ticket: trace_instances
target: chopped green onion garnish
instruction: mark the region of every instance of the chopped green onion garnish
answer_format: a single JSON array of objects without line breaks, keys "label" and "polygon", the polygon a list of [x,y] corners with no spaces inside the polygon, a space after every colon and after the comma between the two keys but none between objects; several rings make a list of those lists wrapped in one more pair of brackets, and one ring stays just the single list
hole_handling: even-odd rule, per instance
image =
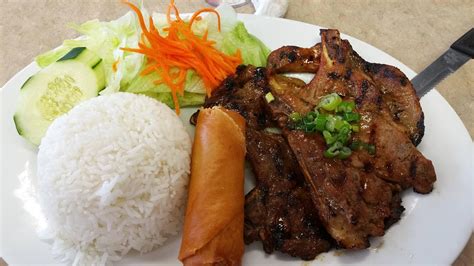
[{"label": "chopped green onion garnish", "polygon": [[355,103],[351,101],[342,101],[337,107],[335,111],[338,113],[348,113],[352,112],[355,108]]},{"label": "chopped green onion garnish", "polygon": [[376,151],[375,145],[371,144],[368,144],[361,141],[353,141],[350,146],[351,149],[354,150],[358,150],[363,149],[367,150],[367,151],[370,155],[374,155]]},{"label": "chopped green onion garnish", "polygon": [[324,156],[324,157],[328,158],[332,158],[336,157],[339,153],[339,151],[330,151],[330,149],[326,149],[328,150],[325,150],[323,154]]},{"label": "chopped green onion garnish", "polygon": [[342,120],[340,116],[336,116],[335,129],[335,130],[339,131],[346,123],[347,125],[347,122],[343,120]]},{"label": "chopped green onion garnish", "polygon": [[348,158],[351,154],[352,153],[351,149],[345,146],[343,147],[339,150],[338,158],[340,159],[344,159]]},{"label": "chopped green onion garnish", "polygon": [[374,155],[376,151],[375,146],[376,145],[370,144],[367,145],[367,150],[370,155]]},{"label": "chopped green onion garnish", "polygon": [[291,121],[296,122],[301,120],[301,116],[298,112],[294,112],[290,114],[289,117]]},{"label": "chopped green onion garnish", "polygon": [[341,97],[336,93],[331,93],[331,94],[324,96],[321,100],[318,106],[319,107],[323,108],[324,110],[331,111],[335,110],[337,107],[342,101]]},{"label": "chopped green onion garnish", "polygon": [[353,112],[349,113],[345,113],[342,115],[342,119],[348,122],[359,122],[361,117],[360,114],[356,113],[352,113]]},{"label": "chopped green onion garnish", "polygon": [[351,149],[353,150],[357,150],[361,147],[362,143],[363,142],[357,141],[353,141],[350,146]]},{"label": "chopped green onion garnish", "polygon": [[269,103],[270,103],[275,100],[275,99],[272,93],[270,92],[268,92],[265,96],[265,98],[268,104]]},{"label": "chopped green onion garnish", "polygon": [[321,132],[325,130],[326,124],[328,117],[328,116],[324,114],[319,114],[315,120],[315,124],[316,130],[317,130]]},{"label": "chopped green onion garnish", "polygon": [[267,127],[269,128],[265,128],[264,131],[268,133],[275,134],[281,134],[282,132],[280,128],[272,127]]},{"label": "chopped green onion garnish", "polygon": [[[347,146],[351,139],[353,132],[360,132],[359,122],[361,118],[360,114],[354,112],[356,106],[353,101],[342,101],[342,98],[336,93],[332,93],[321,98],[320,102],[313,110],[303,115],[299,113],[295,112],[289,115],[290,127],[294,129],[302,130],[309,133],[320,132],[323,136],[328,147],[324,154],[325,157],[332,158],[336,157],[341,159],[345,159],[349,157],[353,150],[364,148],[371,154],[375,154],[375,146],[363,143],[361,144],[356,141],[352,142],[350,148]],[[270,92],[265,96],[268,103],[273,100],[273,96]]]},{"label": "chopped green onion garnish", "polygon": [[326,130],[331,131],[329,132],[333,132],[335,128],[336,121],[336,117],[335,119],[334,115],[328,115],[327,117],[326,126]]},{"label": "chopped green onion garnish", "polygon": [[323,155],[327,158],[333,158],[339,154],[340,153],[339,148],[340,150],[343,146],[342,143],[338,142],[335,142],[332,146],[325,151]]},{"label": "chopped green onion garnish", "polygon": [[325,130],[322,133],[324,138],[326,142],[326,144],[330,145],[334,143],[336,141],[336,137],[333,136],[329,131]]},{"label": "chopped green onion garnish", "polygon": [[350,126],[343,126],[338,133],[337,138],[337,140],[345,144],[347,143],[351,135],[351,131]]},{"label": "chopped green onion garnish", "polygon": [[315,112],[309,112],[304,119],[305,120],[308,122],[314,122],[314,121],[316,118],[318,114]]}]

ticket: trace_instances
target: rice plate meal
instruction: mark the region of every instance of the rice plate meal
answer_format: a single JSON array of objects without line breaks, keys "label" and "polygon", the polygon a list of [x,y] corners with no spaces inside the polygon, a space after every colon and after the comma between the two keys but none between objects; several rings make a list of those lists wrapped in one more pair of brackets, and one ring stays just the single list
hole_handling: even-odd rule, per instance
[{"label": "rice plate meal", "polygon": [[[36,186],[29,193],[28,167],[18,176],[23,187],[14,193],[30,202],[24,208],[42,222],[39,237],[50,242],[53,255],[64,263],[75,265],[108,265],[119,260],[131,251],[145,253],[163,245],[162,253],[149,253],[146,258],[129,256],[127,263],[139,264],[144,262],[181,263],[185,266],[200,265],[290,264],[303,260],[309,263],[322,254],[337,249],[350,250],[344,256],[359,258],[355,263],[365,262],[366,254],[378,252],[380,245],[364,253],[351,252],[369,248],[374,237],[381,237],[408,212],[402,204],[404,190],[411,189],[420,195],[433,192],[437,176],[434,165],[418,147],[425,133],[425,117],[420,102],[420,95],[406,75],[394,66],[365,61],[337,29],[320,29],[319,37],[303,37],[321,40],[309,47],[290,45],[294,35],[285,36],[287,44],[272,51],[246,28],[231,6],[222,5],[215,9],[202,8],[190,15],[181,15],[174,1],[170,0],[165,13],[149,13],[140,5],[122,1],[131,11],[117,20],[106,22],[92,20],[73,27],[83,35],[37,57],[36,62],[41,69],[25,81],[19,90],[16,110],[12,118],[18,134],[31,144],[38,145]],[[404,259],[405,251],[394,251],[393,246],[368,261],[380,262],[383,254],[412,264],[420,260]],[[245,247],[255,242],[265,254],[278,253],[271,257]],[[194,125],[192,142],[184,124]],[[309,83],[301,79],[300,73],[313,75]],[[178,236],[181,240],[179,250],[171,243]],[[266,20],[248,20],[250,26]],[[45,263],[39,258],[31,256],[35,263]],[[427,241],[412,242],[422,247]]]},{"label": "rice plate meal", "polygon": [[38,154],[38,184],[41,206],[48,221],[48,225],[43,237],[53,240],[53,253],[65,261],[82,264],[103,264],[108,261],[118,260],[129,251],[133,249],[143,253],[163,243],[169,236],[177,233],[181,227],[190,167],[191,140],[178,116],[167,106],[147,96],[127,93],[118,93],[108,96],[97,97],[79,104],[68,113],[54,120],[41,142]]}]

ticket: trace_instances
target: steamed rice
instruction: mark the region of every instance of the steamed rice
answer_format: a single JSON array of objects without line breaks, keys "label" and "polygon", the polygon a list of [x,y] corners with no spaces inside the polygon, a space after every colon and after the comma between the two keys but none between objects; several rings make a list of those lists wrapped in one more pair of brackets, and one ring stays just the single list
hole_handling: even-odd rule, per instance
[{"label": "steamed rice", "polygon": [[49,128],[39,147],[38,160],[38,184],[41,206],[48,221],[48,227],[42,235],[53,240],[53,253],[69,263],[89,264],[102,264],[119,259],[131,249],[146,252],[161,244],[171,235],[176,234],[181,227],[190,166],[191,141],[182,123],[171,109],[149,97],[125,93],[117,93],[112,95],[96,97],[77,106],[68,113],[56,119]]}]

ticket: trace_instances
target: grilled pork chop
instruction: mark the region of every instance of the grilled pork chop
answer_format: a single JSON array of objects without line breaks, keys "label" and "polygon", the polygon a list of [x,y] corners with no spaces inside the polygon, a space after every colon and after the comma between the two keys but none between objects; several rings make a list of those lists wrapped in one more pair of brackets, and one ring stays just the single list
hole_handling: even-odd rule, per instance
[{"label": "grilled pork chop", "polygon": [[321,50],[321,45],[319,43],[314,46],[310,48],[303,48],[295,46],[284,46],[272,52],[269,56],[267,60],[267,67],[270,73],[288,73],[292,72],[296,73],[301,72],[315,73],[319,66]]},{"label": "grilled pork chop", "polygon": [[[351,66],[342,73],[328,73],[334,78],[349,78],[352,74],[352,68],[357,69],[366,75],[370,77],[373,82],[377,84],[377,88],[381,91],[383,100],[387,106],[394,121],[401,124],[408,133],[413,144],[418,145],[421,141],[424,134],[424,116],[413,86],[406,76],[397,68],[393,66],[368,62],[363,59],[351,48],[348,42],[337,37],[344,47],[349,47],[348,53],[345,57],[349,60],[346,65]],[[293,46],[284,46],[272,52],[268,58],[268,68],[270,73],[297,73],[301,72],[310,73],[317,73],[320,65],[321,57],[321,42],[310,48],[305,48]]]},{"label": "grilled pork chop", "polygon": [[[247,125],[246,136],[247,158],[251,165],[256,179],[256,187],[246,195],[245,206],[245,222],[244,239],[247,244],[260,240],[266,253],[271,253],[276,250],[307,260],[314,259],[318,254],[328,251],[331,247],[331,239],[319,222],[318,215],[311,198],[309,190],[293,153],[281,135],[268,133],[265,129],[273,124],[266,109],[265,93],[268,92],[268,82],[266,69],[242,66],[237,69],[236,74],[228,77],[213,93],[211,97],[207,98],[204,107],[219,105],[239,112],[246,120]],[[192,123],[196,118],[197,113],[191,119]]]},{"label": "grilled pork chop", "polygon": [[257,186],[246,196],[245,213],[245,228],[244,239],[247,244],[257,240],[262,241],[264,250],[268,253],[279,250],[292,256],[308,260],[312,260],[319,254],[327,251],[331,248],[330,239],[320,223],[307,186],[292,152],[281,135],[250,129],[247,133],[247,156],[256,178]]},{"label": "grilled pork chop", "polygon": [[322,43],[320,61],[315,77],[308,85],[303,85],[291,78],[272,76],[269,83],[276,100],[269,104],[271,112],[280,126],[284,127],[286,123],[285,116],[294,111],[305,113],[313,108],[323,96],[335,92],[342,96],[346,100],[353,100],[356,104],[356,111],[362,115],[360,132],[354,135],[354,140],[375,144],[377,153],[373,156],[364,150],[354,151],[349,160],[328,159],[321,156],[327,147],[321,135],[317,133],[309,134],[295,130],[283,130],[291,148],[294,152],[308,184],[311,188],[312,196],[321,220],[329,234],[344,248],[364,248],[369,245],[368,237],[383,235],[386,227],[398,219],[402,210],[398,193],[402,188],[413,187],[416,192],[427,193],[431,191],[435,177],[433,166],[415,147],[410,139],[410,127],[393,118],[389,103],[385,103],[384,90],[379,87],[383,79],[376,80],[366,70],[359,57],[355,55],[348,42],[341,40],[336,30],[321,31]]},{"label": "grilled pork chop", "polygon": [[324,139],[318,134],[306,134],[301,131],[289,131],[286,137],[300,164],[301,168],[311,187],[312,196],[321,219],[325,227],[338,244],[344,248],[353,249],[365,248],[369,246],[368,236],[382,236],[390,223],[398,220],[403,209],[399,195],[400,187],[386,182],[378,178],[372,173],[353,166],[349,160],[329,159],[322,156],[326,146]]},{"label": "grilled pork chop", "polygon": [[[268,68],[239,67],[236,73],[225,80],[205,102],[205,107],[220,105],[237,111],[245,117],[247,122],[247,158],[250,162],[258,185],[246,196],[245,215],[245,238],[247,243],[260,239],[267,253],[277,250],[306,259],[314,258],[317,254],[330,248],[333,241],[340,247],[351,249],[368,248],[370,236],[382,236],[385,230],[399,219],[404,209],[401,205],[400,190],[411,187],[419,193],[430,193],[436,178],[433,166],[414,146],[420,142],[424,132],[422,111],[417,97],[411,84],[401,71],[394,67],[366,62],[355,52],[347,41],[340,39],[338,30],[322,30],[321,35],[322,42],[310,48],[286,46],[274,51],[268,58]],[[308,133],[288,128],[288,115],[295,111],[304,114],[312,110],[322,97],[334,91],[347,100],[353,100],[356,104],[356,112],[361,113],[360,131],[354,134],[352,141],[359,141],[376,145],[375,155],[365,150],[355,150],[347,160],[324,158],[323,153],[327,146],[319,133]],[[283,76],[277,73],[302,72],[315,73],[315,77],[308,85],[297,79]],[[282,128],[282,134],[270,134],[264,131],[269,126]],[[265,95],[269,92],[273,93],[275,99],[269,103],[265,101]]]}]

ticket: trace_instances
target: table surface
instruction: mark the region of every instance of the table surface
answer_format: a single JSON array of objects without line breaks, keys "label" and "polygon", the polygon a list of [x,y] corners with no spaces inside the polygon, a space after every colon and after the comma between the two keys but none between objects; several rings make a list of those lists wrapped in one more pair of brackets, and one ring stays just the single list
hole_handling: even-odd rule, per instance
[{"label": "table surface", "polygon": [[[448,1],[424,0],[402,1],[392,0],[388,1],[380,0],[334,1],[311,0],[291,0],[285,18],[315,24],[325,27],[338,29],[342,32],[369,43],[393,56],[417,72],[421,70],[443,53],[455,40],[474,26],[474,5],[472,0],[454,0]],[[0,7],[0,86],[6,83],[14,74],[33,61],[34,57],[40,53],[51,49],[61,44],[64,39],[75,37],[77,33],[67,27],[68,22],[80,23],[90,19],[111,20],[120,16],[128,9],[114,0],[34,0],[1,0]],[[438,85],[437,89],[450,104],[461,118],[472,137],[474,132],[474,61],[471,60],[455,73]],[[472,236],[467,246],[453,265],[474,265],[474,240]],[[175,0],[180,12],[190,12],[208,5],[202,0]],[[150,10],[159,11],[165,10],[168,0],[147,0],[144,5]],[[250,4],[236,9],[242,13],[253,13],[254,7]],[[4,264],[0,257],[0,265]]]}]

